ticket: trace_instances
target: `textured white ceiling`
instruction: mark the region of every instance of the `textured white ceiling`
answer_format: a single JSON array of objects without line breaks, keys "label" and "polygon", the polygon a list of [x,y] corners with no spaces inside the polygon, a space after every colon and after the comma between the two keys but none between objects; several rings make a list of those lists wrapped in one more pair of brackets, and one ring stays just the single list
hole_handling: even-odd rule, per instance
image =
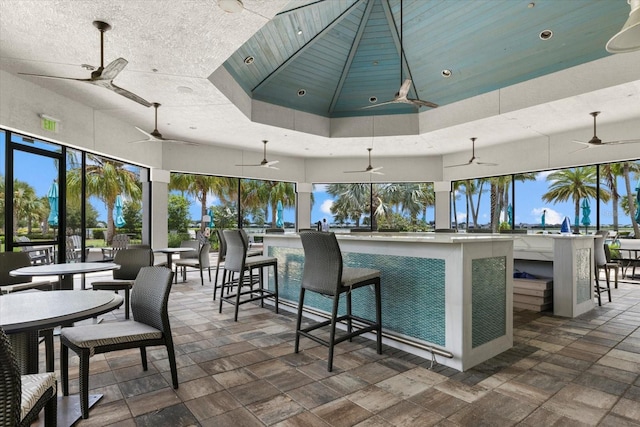
[{"label": "textured white ceiling", "polygon": [[[469,136],[478,137],[478,147],[581,129],[590,137],[590,111],[602,110],[599,122],[603,125],[640,117],[640,52],[618,55],[468,100],[423,113],[416,120],[417,135],[391,136],[372,136],[382,134],[407,133],[382,117],[353,123],[362,137],[332,138],[303,132],[307,127],[323,128],[310,117],[306,117],[287,129],[253,122],[207,79],[241,45],[289,2],[285,0],[244,0],[245,9],[240,14],[228,14],[219,9],[214,0],[167,1],[159,0],[0,0],[0,68],[14,74],[21,72],[85,78],[90,74],[80,64],[100,65],[99,33],[91,23],[97,19],[110,23],[113,28],[105,34],[105,64],[120,56],[130,62],[115,82],[149,101],[160,103],[158,129],[167,138],[260,151],[262,139],[269,139],[269,152],[301,157],[337,157],[366,156],[365,147],[373,146],[377,156],[438,155],[469,151]],[[20,76],[25,79],[118,118],[149,131],[153,130],[154,120],[153,111],[105,89],[77,82]],[[266,107],[252,104],[248,115],[258,117]],[[284,121],[298,116],[289,111],[277,111]],[[134,130],[131,141],[144,138]],[[339,131],[334,124],[327,132],[334,135]]]}]

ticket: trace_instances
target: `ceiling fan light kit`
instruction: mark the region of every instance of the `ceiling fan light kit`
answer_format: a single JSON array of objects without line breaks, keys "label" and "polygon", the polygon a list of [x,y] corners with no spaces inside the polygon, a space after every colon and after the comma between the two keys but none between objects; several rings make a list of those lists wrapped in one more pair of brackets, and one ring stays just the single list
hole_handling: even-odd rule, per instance
[{"label": "ceiling fan light kit", "polygon": [[606,45],[606,50],[611,53],[625,53],[640,50],[640,0],[627,0],[631,10],[629,14],[629,17],[623,26],[622,29],[609,40]]}]

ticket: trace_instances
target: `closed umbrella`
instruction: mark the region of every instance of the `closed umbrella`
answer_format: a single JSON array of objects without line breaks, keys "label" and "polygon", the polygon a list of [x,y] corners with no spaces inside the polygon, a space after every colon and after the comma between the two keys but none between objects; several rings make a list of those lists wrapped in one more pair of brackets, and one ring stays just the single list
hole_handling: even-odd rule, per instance
[{"label": "closed umbrella", "polygon": [[507,220],[511,229],[513,229],[513,209],[511,204],[509,204],[507,208]]},{"label": "closed umbrella", "polygon": [[635,189],[636,191],[636,213],[635,218],[636,222],[640,223],[640,179],[639,179]]},{"label": "closed umbrella", "polygon": [[51,186],[47,194],[50,210],[48,218],[48,223],[50,226],[57,227],[58,225],[58,208],[59,192],[57,183],[54,181]]},{"label": "closed umbrella", "polygon": [[276,214],[276,227],[280,228],[284,228],[283,213],[283,206],[281,201],[278,201],[277,205]]},{"label": "closed umbrella", "polygon": [[123,216],[123,204],[122,199],[120,195],[119,194],[116,198],[115,203],[115,226],[118,228],[122,228],[126,223]]},{"label": "closed umbrella", "polygon": [[208,215],[210,219],[208,224],[208,228],[213,229],[214,226],[214,224],[215,226],[213,217],[214,218],[213,214],[212,209],[208,209],[207,214]]},{"label": "closed umbrella", "polygon": [[546,210],[543,210],[543,212],[541,218],[541,225],[543,230],[545,229],[546,221]]},{"label": "closed umbrella", "polygon": [[587,198],[584,198],[581,206],[582,208],[582,219],[581,223],[585,226],[585,232],[587,231],[588,227],[591,224],[590,219],[590,215],[591,213],[589,201]]}]

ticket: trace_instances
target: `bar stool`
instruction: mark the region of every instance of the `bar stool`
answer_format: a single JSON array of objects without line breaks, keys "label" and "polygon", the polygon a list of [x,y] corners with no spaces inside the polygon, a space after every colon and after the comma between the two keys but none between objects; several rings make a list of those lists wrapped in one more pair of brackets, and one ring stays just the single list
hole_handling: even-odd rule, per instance
[{"label": "bar stool", "polygon": [[[333,361],[334,345],[365,333],[375,331],[377,336],[377,353],[382,354],[382,337],[380,271],[366,268],[354,268],[344,267],[340,248],[334,233],[330,232],[307,231],[300,234],[304,250],[304,268],[297,315],[295,346],[295,353],[299,352],[299,339],[301,335],[330,348],[329,350],[327,370],[331,373]],[[313,324],[303,329],[301,328],[302,314],[305,294],[307,290],[333,298],[333,309],[329,320]],[[352,315],[352,290],[369,285],[373,285],[375,293],[375,305],[376,321],[366,319]],[[328,341],[310,333],[313,330],[330,325],[330,336]],[[346,293],[346,315],[338,316],[339,298],[342,293]],[[336,323],[345,320],[347,323],[347,333],[336,338]],[[352,320],[364,325],[353,330]]]},{"label": "bar stool", "polygon": [[[247,246],[239,229],[234,230],[223,230],[223,236],[226,243],[226,254],[224,264],[223,281],[221,285],[219,311],[221,314],[223,302],[235,305],[235,311],[234,320],[237,321],[239,305],[259,300],[264,308],[264,299],[273,297],[275,302],[275,310],[278,314],[278,282],[277,257],[255,256],[247,257]],[[264,287],[263,270],[272,266],[274,270],[275,286],[274,292]],[[236,292],[231,294],[229,292],[225,295],[225,287],[228,291],[231,287],[237,287]],[[256,268],[259,272],[258,277],[253,276]],[[249,290],[242,291],[244,286],[249,286]],[[239,278],[234,278],[237,273]],[[258,288],[254,289],[255,284]]]},{"label": "bar stool", "polygon": [[[609,272],[609,267],[608,265],[604,247],[605,237],[601,235],[596,235],[594,242],[595,277],[595,294],[598,300],[598,305],[601,306],[601,292],[607,292],[609,302],[611,302],[611,294]],[[600,269],[604,269],[605,274],[606,286],[600,285],[599,275]]]}]

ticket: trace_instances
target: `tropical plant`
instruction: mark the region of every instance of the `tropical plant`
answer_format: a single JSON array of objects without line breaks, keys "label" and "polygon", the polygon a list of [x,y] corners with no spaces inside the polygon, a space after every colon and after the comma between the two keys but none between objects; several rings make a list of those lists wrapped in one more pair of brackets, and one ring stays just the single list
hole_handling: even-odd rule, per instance
[{"label": "tropical plant", "polygon": [[35,189],[27,183],[19,180],[14,180],[13,187],[14,196],[13,197],[13,218],[14,216],[13,230],[15,235],[21,223],[27,226],[27,232],[31,233],[32,224],[35,220],[39,225],[45,211],[43,208],[42,201],[36,195]]},{"label": "tropical plant", "polygon": [[87,162],[84,176],[80,167],[72,168],[67,171],[67,192],[68,198],[82,200],[82,181],[85,180],[87,196],[94,196],[104,202],[107,209],[107,244],[110,245],[115,232],[115,227],[113,215],[116,199],[119,194],[129,200],[138,201],[142,200],[142,191],[139,176],[136,172],[123,163],[87,153]]},{"label": "tropical plant", "polygon": [[[208,195],[211,194],[220,199],[223,204],[229,203],[237,197],[238,179],[236,178],[193,174],[172,173],[170,177],[169,189],[180,191],[184,194],[192,195],[200,202],[201,208],[201,214],[198,220],[207,214],[208,200]],[[201,231],[204,231],[205,224],[201,222]]]},{"label": "tropical plant", "polygon": [[[546,180],[550,182],[548,191],[542,197],[544,201],[554,203],[560,202],[573,201],[574,207],[575,218],[580,218],[580,203],[582,199],[594,199],[598,196],[596,182],[596,166],[586,166],[564,169],[555,171],[548,175]],[[609,192],[601,188],[599,196],[601,201],[608,202],[611,196]],[[573,224],[577,227],[579,225]]]},{"label": "tropical plant", "polygon": [[245,217],[244,212],[249,213],[253,209],[258,208],[262,208],[264,213],[264,218],[267,218],[269,213],[271,213],[271,227],[276,227],[276,223],[277,205],[279,201],[283,204],[283,208],[294,207],[296,198],[294,183],[276,181],[243,179],[241,182],[241,205],[243,209],[243,217]]},{"label": "tropical plant", "polygon": [[176,194],[170,194],[168,200],[168,226],[169,230],[181,233],[187,232],[191,222],[189,216],[190,201],[184,197]]}]

